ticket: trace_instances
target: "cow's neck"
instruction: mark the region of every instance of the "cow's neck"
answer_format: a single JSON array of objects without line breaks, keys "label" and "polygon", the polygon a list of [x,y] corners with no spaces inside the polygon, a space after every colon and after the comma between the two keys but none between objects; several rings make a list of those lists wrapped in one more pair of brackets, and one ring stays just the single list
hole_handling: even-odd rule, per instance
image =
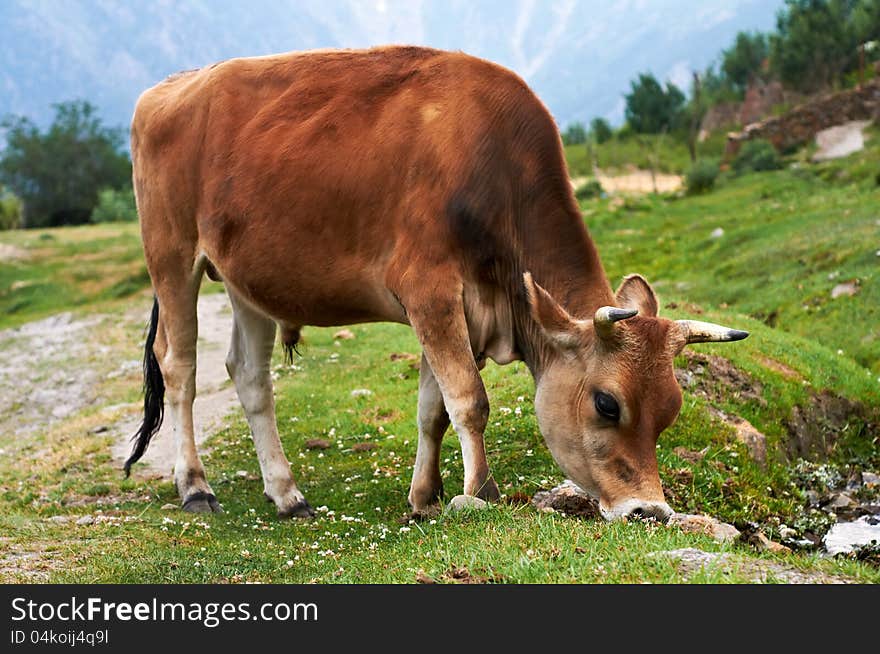
[{"label": "cow's neck", "polygon": [[[540,222],[528,221],[534,227],[522,237],[522,270],[531,272],[535,281],[543,287],[575,318],[590,318],[600,306],[613,304],[613,294],[596,248],[585,227],[579,210],[566,202],[557,204],[557,209],[548,211]],[[536,380],[557,355],[538,324],[532,319],[520,273],[517,286],[510,294],[517,348]]]}]

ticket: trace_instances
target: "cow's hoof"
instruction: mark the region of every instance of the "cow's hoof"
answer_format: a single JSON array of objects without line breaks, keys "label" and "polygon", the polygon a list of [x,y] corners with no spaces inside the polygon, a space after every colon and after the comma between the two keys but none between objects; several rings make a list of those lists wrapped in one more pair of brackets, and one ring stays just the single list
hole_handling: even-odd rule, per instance
[{"label": "cow's hoof", "polygon": [[480,489],[476,492],[475,496],[487,502],[497,502],[500,498],[500,492],[496,483],[492,477],[490,477],[485,480]]},{"label": "cow's hoof", "polygon": [[182,507],[183,511],[193,513],[222,513],[223,510],[215,495],[211,493],[207,493],[203,491],[196,491],[187,497],[184,501]]},{"label": "cow's hoof", "polygon": [[309,518],[314,517],[315,512],[306,500],[303,499],[285,508],[279,508],[277,514],[279,518]]}]

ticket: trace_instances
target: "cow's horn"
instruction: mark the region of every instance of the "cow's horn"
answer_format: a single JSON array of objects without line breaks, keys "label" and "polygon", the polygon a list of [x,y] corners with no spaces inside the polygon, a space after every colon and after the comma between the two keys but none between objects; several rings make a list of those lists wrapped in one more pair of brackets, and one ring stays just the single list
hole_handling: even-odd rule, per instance
[{"label": "cow's horn", "polygon": [[599,334],[603,336],[607,336],[611,334],[613,329],[614,323],[634,317],[639,312],[635,309],[625,309],[609,306],[602,306],[595,312],[593,320],[594,327]]},{"label": "cow's horn", "polygon": [[677,323],[685,335],[688,343],[719,342],[726,342],[742,340],[749,336],[749,332],[740,330],[733,329],[712,323],[690,320],[678,320]]}]

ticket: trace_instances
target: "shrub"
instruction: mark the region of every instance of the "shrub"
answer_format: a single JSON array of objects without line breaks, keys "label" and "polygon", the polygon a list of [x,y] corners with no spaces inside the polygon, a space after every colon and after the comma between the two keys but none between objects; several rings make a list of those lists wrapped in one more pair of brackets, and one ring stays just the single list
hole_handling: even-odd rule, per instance
[{"label": "shrub", "polygon": [[133,191],[130,187],[118,190],[112,189],[102,189],[98,195],[98,203],[91,215],[91,222],[97,223],[123,221],[132,222],[137,220],[137,213]]},{"label": "shrub", "polygon": [[739,174],[751,171],[763,171],[776,170],[782,168],[782,162],[779,154],[770,142],[763,140],[754,140],[745,143],[734,160],[732,166],[735,172]]},{"label": "shrub", "polygon": [[0,196],[0,230],[7,230],[19,228],[21,225],[21,205],[20,201],[16,196],[9,194],[4,194]]},{"label": "shrub", "polygon": [[693,164],[687,173],[685,180],[686,189],[689,194],[698,194],[707,192],[713,189],[720,172],[718,162],[713,159],[700,159]]},{"label": "shrub", "polygon": [[575,190],[575,196],[580,201],[596,198],[602,196],[603,190],[599,182],[594,178],[590,178]]}]

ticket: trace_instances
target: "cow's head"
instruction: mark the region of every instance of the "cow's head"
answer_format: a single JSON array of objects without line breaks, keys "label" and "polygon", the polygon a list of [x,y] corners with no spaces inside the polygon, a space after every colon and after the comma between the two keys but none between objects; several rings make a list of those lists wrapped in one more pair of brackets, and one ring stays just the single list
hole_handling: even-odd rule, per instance
[{"label": "cow's head", "polygon": [[600,307],[591,319],[574,319],[526,272],[525,281],[532,314],[556,354],[538,374],[535,407],[540,428],[554,458],[568,477],[599,499],[603,516],[610,520],[630,516],[653,517],[665,522],[672,512],[664,498],[658,472],[656,446],[660,433],[674,422],[682,405],[682,394],[673,372],[673,359],[688,343],[741,340],[749,333],[703,322],[659,318],[657,298],[645,278],[635,275],[626,278],[616,293],[615,307]]}]

